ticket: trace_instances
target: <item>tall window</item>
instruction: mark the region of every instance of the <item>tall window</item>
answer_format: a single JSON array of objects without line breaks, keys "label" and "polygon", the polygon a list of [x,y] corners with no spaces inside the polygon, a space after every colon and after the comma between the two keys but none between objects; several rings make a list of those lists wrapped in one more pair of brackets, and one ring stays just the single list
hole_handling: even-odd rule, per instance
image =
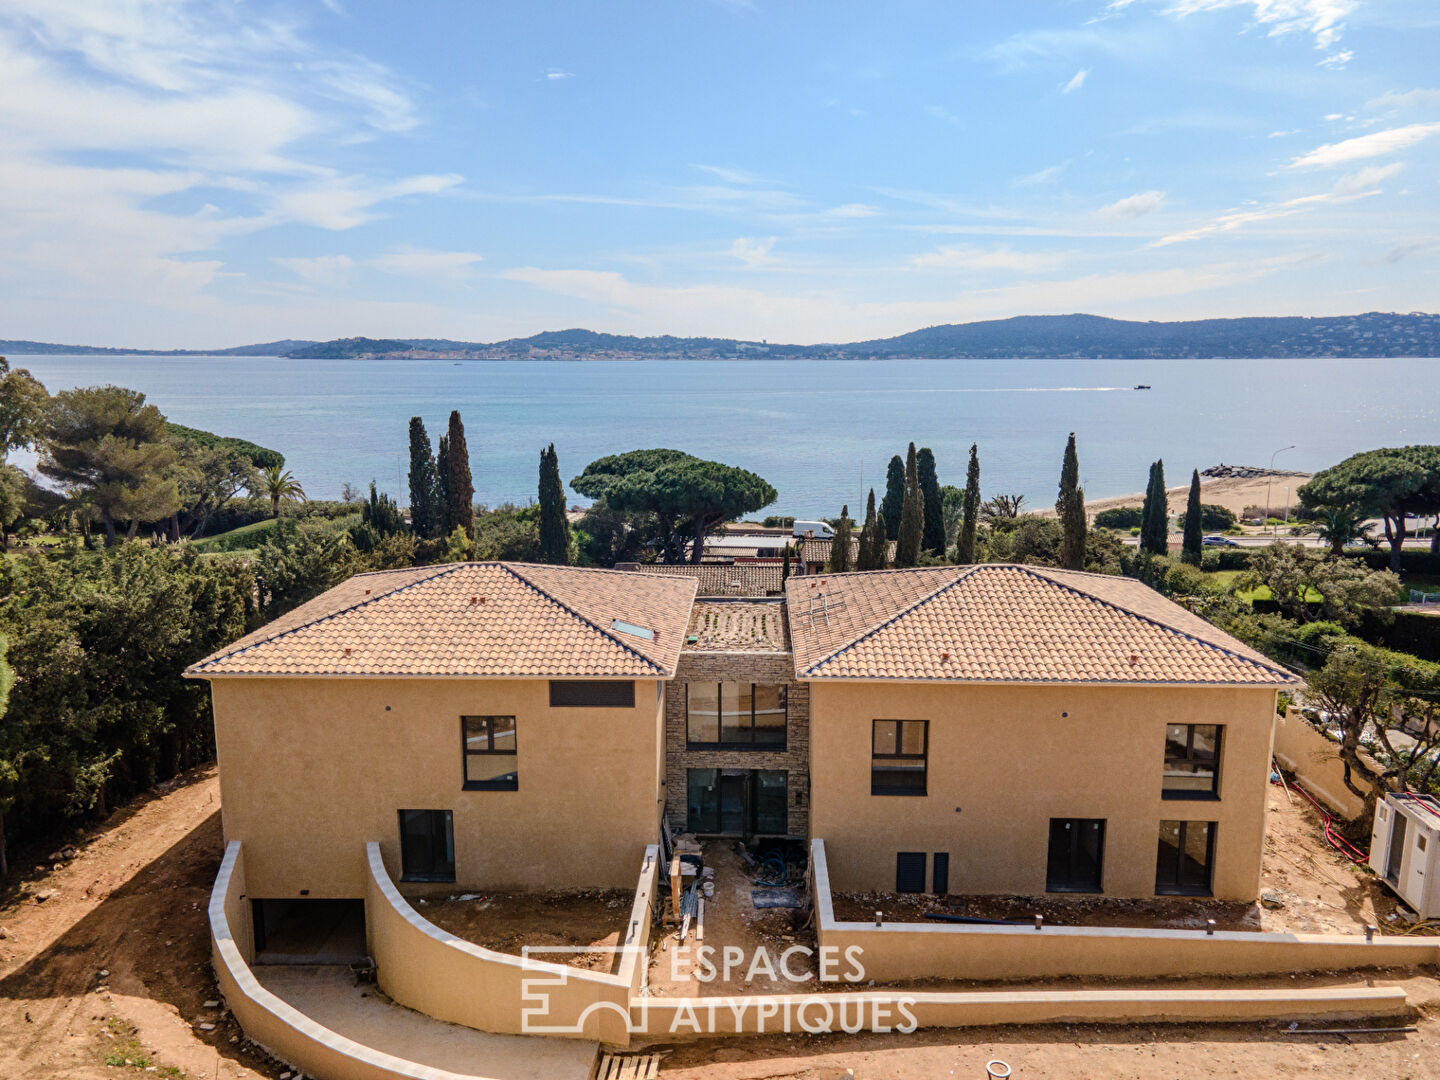
[{"label": "tall window", "polygon": [[872,725],[872,795],[925,795],[927,774],[928,721],[914,720],[873,720]]},{"label": "tall window", "polygon": [[786,692],[785,687],[748,683],[710,682],[687,683],[687,744],[691,747],[724,747],[784,749],[786,744]]},{"label": "tall window", "polygon": [[1212,799],[1218,797],[1218,766],[1220,757],[1222,728],[1218,725],[1172,724],[1166,726],[1166,735],[1162,797],[1166,799]]},{"label": "tall window", "polygon": [[1047,868],[1046,888],[1048,892],[1101,892],[1103,883],[1103,864],[1105,819],[1051,819]]},{"label": "tall window", "polygon": [[462,743],[464,774],[463,789],[468,790],[518,790],[516,723],[515,716],[463,716],[462,720]]},{"label": "tall window", "polygon": [[1212,896],[1212,876],[1215,834],[1215,823],[1191,821],[1162,821],[1160,825],[1155,890],[1157,894]]},{"label": "tall window", "polygon": [[402,881],[431,882],[455,882],[455,866],[452,811],[447,810],[399,810],[401,849]]}]

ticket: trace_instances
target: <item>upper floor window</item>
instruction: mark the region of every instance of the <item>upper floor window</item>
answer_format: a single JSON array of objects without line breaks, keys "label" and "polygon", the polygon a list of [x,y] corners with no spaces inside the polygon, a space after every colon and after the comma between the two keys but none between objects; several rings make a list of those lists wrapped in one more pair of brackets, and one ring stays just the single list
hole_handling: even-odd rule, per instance
[{"label": "upper floor window", "polygon": [[1185,724],[1171,724],[1166,726],[1166,735],[1162,795],[1166,799],[1212,799],[1218,797],[1218,767],[1220,758],[1222,729],[1219,725]]},{"label": "upper floor window", "polygon": [[551,680],[549,684],[549,698],[551,708],[568,707],[635,708],[634,681],[615,680],[593,681],[564,680]]},{"label": "upper floor window", "polygon": [[745,683],[711,682],[691,682],[686,685],[687,705],[687,744],[692,747],[746,747],[784,750],[786,743],[786,688],[779,686]]},{"label": "upper floor window", "polygon": [[872,795],[925,795],[927,791],[928,720],[877,720],[872,721]]},{"label": "upper floor window", "polygon": [[467,790],[518,790],[516,720],[514,716],[463,716],[462,720],[462,743],[464,774],[463,788]]}]

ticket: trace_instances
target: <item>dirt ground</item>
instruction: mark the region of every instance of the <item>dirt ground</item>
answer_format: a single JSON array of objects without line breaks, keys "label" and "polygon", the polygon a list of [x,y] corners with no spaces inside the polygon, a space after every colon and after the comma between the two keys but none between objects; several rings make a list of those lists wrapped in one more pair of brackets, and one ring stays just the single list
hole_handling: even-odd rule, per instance
[{"label": "dirt ground", "polygon": [[[521,956],[524,947],[600,947],[611,949],[618,944],[634,898],[632,892],[587,890],[538,894],[496,893],[475,894],[472,899],[430,900],[417,909],[428,919],[461,939],[498,951]],[[609,951],[533,953],[539,959],[594,970],[611,971],[617,954]]]},{"label": "dirt ground", "polygon": [[[703,844],[704,865],[716,869],[714,897],[706,900],[703,942],[697,941],[693,933],[685,943],[690,953],[677,953],[678,933],[674,927],[652,929],[648,985],[652,994],[659,997],[716,996],[743,993],[780,993],[805,992],[813,988],[814,959],[795,952],[773,980],[763,968],[749,971],[757,950],[762,950],[777,963],[786,950],[796,946],[807,946],[813,951],[815,944],[813,928],[806,926],[809,913],[791,909],[756,909],[752,901],[753,876],[729,841],[715,840]],[[710,979],[698,963],[698,946],[710,946],[714,951],[715,976]],[[725,978],[723,948],[736,945],[742,950],[743,962],[732,967],[729,978]]]},{"label": "dirt ground", "polygon": [[[37,852],[14,852],[14,880],[0,902],[0,1077],[94,1080],[132,1075],[277,1079],[283,1070],[250,1049],[224,1010],[204,1004],[218,998],[209,963],[205,907],[221,854],[217,784],[211,767],[118,813],[77,840],[76,857],[40,863]],[[810,1080],[983,1077],[986,1060],[1008,1061],[1016,1077],[1171,1079],[1181,1077],[1374,1075],[1401,1080],[1440,1080],[1440,987],[1430,975],[1379,974],[1350,977],[1404,985],[1419,1013],[1415,1034],[1305,1036],[1276,1025],[1068,1025],[918,1032],[910,1036],[787,1036],[709,1041],[670,1047],[661,1074],[678,1080]],[[1295,929],[1349,929],[1370,920],[1391,931],[1388,904],[1373,882],[1324,848],[1313,812],[1273,790],[1264,886],[1287,906],[1257,911],[1263,928],[1280,928],[1276,919]],[[723,873],[713,912],[707,912],[706,939],[721,944],[765,943],[773,949],[812,941],[791,926],[789,912],[755,912],[748,907],[749,882],[722,847],[707,856]],[[615,932],[627,909],[590,896],[570,933],[593,944]],[[519,918],[504,901],[474,913],[474,931],[498,946]],[[742,979],[708,985],[701,994],[746,989]],[[658,993],[681,991],[653,981],[664,951],[651,964],[652,988]],[[1318,985],[1346,978],[1318,975],[1299,981]],[[447,918],[432,901],[425,914]],[[455,919],[471,918],[457,901]]]},{"label": "dirt ground", "polygon": [[249,1050],[237,1025],[220,1008],[206,1005],[219,999],[210,964],[205,908],[222,853],[218,785],[213,766],[196,770],[160,793],[141,799],[74,841],[79,851],[73,859],[39,863],[40,852],[13,852],[11,886],[0,895],[0,1076],[89,1080],[126,1074],[215,1078],[279,1077],[261,1054]]},{"label": "dirt ground", "polygon": [[[1412,929],[1398,914],[1396,900],[1369,871],[1355,866],[1325,843],[1320,817],[1301,796],[1290,796],[1280,787],[1272,784],[1267,805],[1267,830],[1262,868],[1262,901],[1248,904],[1180,897],[1136,900],[1077,896],[1034,897],[954,896],[943,898],[920,894],[837,894],[833,897],[836,919],[870,922],[878,909],[889,922],[926,922],[926,912],[942,912],[971,917],[1031,921],[1037,913],[1051,926],[1139,926],[1194,929],[1204,927],[1206,919],[1215,918],[1217,930],[1360,933],[1368,923],[1389,934]],[[1412,934],[1440,933],[1423,926]]]}]

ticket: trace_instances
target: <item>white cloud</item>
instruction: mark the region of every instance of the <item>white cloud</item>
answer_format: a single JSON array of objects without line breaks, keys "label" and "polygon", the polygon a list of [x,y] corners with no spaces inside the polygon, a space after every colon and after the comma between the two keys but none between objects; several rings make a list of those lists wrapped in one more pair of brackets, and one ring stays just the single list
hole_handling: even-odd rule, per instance
[{"label": "white cloud", "polygon": [[1402,108],[1440,107],[1440,89],[1417,88],[1409,91],[1401,92],[1390,91],[1367,102],[1364,108],[1372,110],[1392,108]]},{"label": "white cloud", "polygon": [[826,212],[829,216],[841,218],[854,219],[873,217],[881,213],[876,207],[861,203],[849,203],[832,208]]},{"label": "white cloud", "polygon": [[1419,240],[1396,245],[1391,248],[1381,257],[1380,262],[1387,264],[1396,264],[1406,259],[1440,250],[1440,241],[1432,240]]},{"label": "white cloud", "polygon": [[745,170],[705,164],[694,164],[692,168],[712,175],[727,184],[742,185],[756,185],[764,182],[764,178],[754,173]]},{"label": "white cloud", "polygon": [[1079,90],[1083,87],[1089,74],[1091,69],[1085,68],[1078,71],[1072,76],[1070,80],[1061,87],[1061,93],[1065,94],[1069,94]]},{"label": "white cloud", "polygon": [[756,269],[774,262],[775,258],[772,253],[777,238],[772,236],[763,238],[745,237],[735,238],[728,253],[742,262],[747,269]]},{"label": "white cloud", "polygon": [[483,260],[483,256],[477,253],[464,251],[437,251],[409,248],[405,248],[365,260],[365,265],[394,276],[420,279],[442,284],[452,284],[468,280],[473,274],[475,264]]},{"label": "white cloud", "polygon": [[314,257],[277,257],[272,260],[279,265],[291,271],[309,285],[326,288],[334,287],[348,282],[353,274],[355,263],[350,257],[343,255],[329,255]]},{"label": "white cloud", "polygon": [[958,246],[943,246],[933,251],[914,256],[909,260],[912,266],[924,269],[948,269],[997,270],[1026,272],[1052,269],[1063,261],[1064,255],[1057,253],[1035,253],[1019,252],[1005,246],[992,249]]},{"label": "white cloud", "polygon": [[553,81],[558,81],[570,79],[575,77],[575,73],[557,69],[548,69],[545,75],[545,79]]},{"label": "white cloud", "polygon": [[1203,225],[1164,237],[1150,246],[1158,247],[1186,242],[1309,211],[1327,205],[1343,204],[1382,194],[1377,184],[1398,174],[1404,167],[1402,163],[1394,163],[1384,166],[1370,167],[1343,176],[1327,191],[1228,212]]},{"label": "white cloud", "polygon": [[947,108],[937,104],[930,104],[925,107],[926,113],[935,119],[958,126],[961,122],[961,119]]},{"label": "white cloud", "polygon": [[[1165,0],[1164,13],[1183,17],[1205,12],[1239,8],[1249,9],[1256,24],[1267,28],[1270,37],[1296,32],[1312,34],[1317,49],[1326,49],[1338,42],[1345,27],[1343,20],[1359,7],[1359,0]],[[1111,3],[1114,11],[1127,6],[1132,0],[1122,3]]]},{"label": "white cloud", "polygon": [[650,285],[633,282],[613,271],[521,267],[504,272],[502,277],[595,306],[589,320],[613,332],[653,332],[658,325],[675,334],[759,337],[795,342],[829,342],[867,339],[906,332],[920,326],[1032,313],[1098,309],[1117,314],[1117,297],[1131,310],[1146,300],[1176,297],[1252,282],[1285,268],[1293,260],[1278,258],[1091,275],[1070,279],[1020,283],[991,289],[970,290],[937,300],[861,301],[837,291],[793,295],[729,285]]},{"label": "white cloud", "polygon": [[1138,217],[1163,208],[1166,202],[1166,193],[1158,190],[1149,190],[1128,196],[1101,207],[1096,213],[1101,217],[1121,219]]},{"label": "white cloud", "polygon": [[1345,50],[1344,51],[1326,56],[1316,63],[1321,66],[1337,69],[1345,67],[1354,56],[1353,50]]},{"label": "white cloud", "polygon": [[1036,186],[1052,182],[1059,178],[1068,166],[1070,162],[1066,161],[1061,163],[1049,166],[1028,174],[1024,174],[1016,177],[1011,181],[1011,185],[1021,187]]},{"label": "white cloud", "polygon": [[1284,130],[1279,130],[1271,132],[1267,137],[1271,139],[1285,137],[1301,133],[1301,129],[1288,129]]},{"label": "white cloud", "polygon": [[1412,124],[1321,146],[1292,160],[1290,168],[1328,167],[1362,159],[1390,154],[1406,149],[1440,132],[1440,122]]}]

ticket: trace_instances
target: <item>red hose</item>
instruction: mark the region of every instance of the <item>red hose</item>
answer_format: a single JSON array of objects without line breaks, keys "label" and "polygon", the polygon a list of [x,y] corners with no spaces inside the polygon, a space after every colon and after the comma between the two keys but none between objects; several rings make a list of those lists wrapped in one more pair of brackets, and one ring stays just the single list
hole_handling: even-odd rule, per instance
[{"label": "red hose", "polygon": [[1333,815],[1326,809],[1297,782],[1291,781],[1288,787],[1299,792],[1314,808],[1322,819],[1325,837],[1332,847],[1355,865],[1368,865],[1368,853],[1360,850],[1343,837],[1335,828]]}]

